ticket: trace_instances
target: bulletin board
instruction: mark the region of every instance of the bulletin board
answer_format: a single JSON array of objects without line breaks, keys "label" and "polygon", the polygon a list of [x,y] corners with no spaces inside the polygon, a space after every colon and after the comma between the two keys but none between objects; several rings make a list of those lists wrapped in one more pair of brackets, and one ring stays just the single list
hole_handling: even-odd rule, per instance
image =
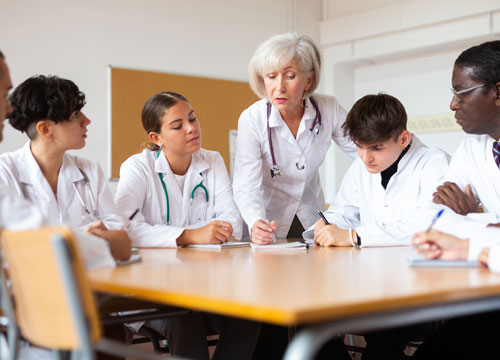
[{"label": "bulletin board", "polygon": [[154,94],[163,91],[171,91],[182,94],[189,100],[201,125],[202,133],[202,148],[218,151],[222,156],[228,169],[230,164],[229,145],[229,131],[237,128],[238,119],[242,111],[258,99],[249,86],[247,82],[234,81],[200,77],[111,67],[110,71],[111,83],[111,177],[115,179],[119,178],[119,170],[122,163],[132,155],[142,151],[143,145],[148,139],[146,132],[142,126],[141,113],[144,103]]}]

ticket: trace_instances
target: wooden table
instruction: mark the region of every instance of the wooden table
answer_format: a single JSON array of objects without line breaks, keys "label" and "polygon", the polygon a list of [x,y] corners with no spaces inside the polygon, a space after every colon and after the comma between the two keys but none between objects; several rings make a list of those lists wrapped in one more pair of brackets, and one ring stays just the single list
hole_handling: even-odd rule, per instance
[{"label": "wooden table", "polygon": [[257,252],[247,248],[221,250],[177,249],[159,249],[141,250],[142,262],[123,267],[108,269],[96,269],[89,272],[92,285],[96,291],[118,294],[131,294],[140,299],[198,310],[282,325],[313,325],[298,334],[290,345],[286,355],[287,359],[305,359],[313,356],[317,348],[335,334],[392,327],[483,311],[500,309],[500,275],[491,273],[486,269],[417,269],[407,267],[407,258],[413,255],[411,247],[392,247],[388,248],[314,248],[307,251],[271,252]]}]

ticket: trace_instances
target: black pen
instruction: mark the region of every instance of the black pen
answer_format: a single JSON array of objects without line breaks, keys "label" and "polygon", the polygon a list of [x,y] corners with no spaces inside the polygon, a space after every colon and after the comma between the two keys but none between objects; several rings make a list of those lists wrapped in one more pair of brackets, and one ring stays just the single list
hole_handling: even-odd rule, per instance
[{"label": "black pen", "polygon": [[139,211],[139,208],[137,208],[126,221],[123,226],[122,229],[123,230],[125,230],[127,228],[131,221],[136,215]]},{"label": "black pen", "polygon": [[321,210],[317,209],[317,211],[319,215],[325,223],[326,225],[330,225],[330,224],[326,218]]}]

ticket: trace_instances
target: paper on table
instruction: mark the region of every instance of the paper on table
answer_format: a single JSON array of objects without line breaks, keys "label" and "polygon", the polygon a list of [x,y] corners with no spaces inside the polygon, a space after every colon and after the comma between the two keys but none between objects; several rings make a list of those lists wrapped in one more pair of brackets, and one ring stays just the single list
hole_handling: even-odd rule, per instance
[{"label": "paper on table", "polygon": [[122,266],[130,264],[137,262],[140,262],[142,259],[141,255],[135,254],[137,255],[133,255],[127,260],[117,260],[116,262],[117,266]]},{"label": "paper on table", "polygon": [[481,266],[477,261],[461,260],[450,260],[432,259],[413,258],[408,259],[409,267],[457,267],[464,268],[469,267],[476,268]]},{"label": "paper on table", "polygon": [[250,245],[250,243],[248,242],[236,241],[230,241],[225,243],[219,244],[191,244],[184,246],[187,247],[191,248],[208,249],[222,249],[227,248],[246,247]]},{"label": "paper on table", "polygon": [[253,250],[262,251],[288,251],[293,250],[291,251],[302,250],[307,250],[308,246],[308,245],[302,242],[289,242],[285,243],[272,244],[264,245],[260,245],[252,243],[250,245]]}]

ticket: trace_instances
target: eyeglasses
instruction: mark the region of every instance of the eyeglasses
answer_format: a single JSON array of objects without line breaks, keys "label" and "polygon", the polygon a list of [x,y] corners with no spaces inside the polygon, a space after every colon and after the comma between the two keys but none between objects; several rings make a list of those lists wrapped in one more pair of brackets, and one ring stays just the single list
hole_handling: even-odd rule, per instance
[{"label": "eyeglasses", "polygon": [[457,91],[453,88],[449,89],[452,91],[454,97],[457,101],[461,101],[461,95],[463,95],[471,92],[476,89],[486,86],[486,84],[481,84],[483,85],[478,85],[465,89],[458,91]]}]

